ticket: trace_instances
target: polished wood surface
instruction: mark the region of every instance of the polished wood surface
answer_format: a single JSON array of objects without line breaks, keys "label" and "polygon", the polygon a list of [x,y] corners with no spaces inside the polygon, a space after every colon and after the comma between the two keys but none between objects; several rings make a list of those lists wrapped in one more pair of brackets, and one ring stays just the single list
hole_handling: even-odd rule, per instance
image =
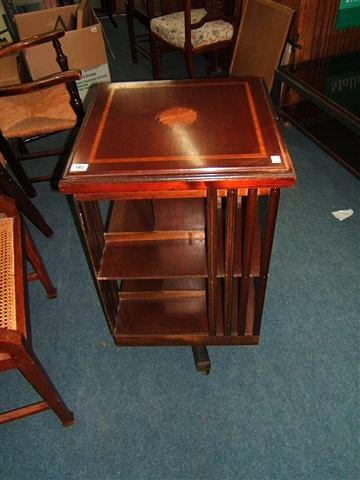
[{"label": "polished wood surface", "polygon": [[[198,370],[208,374],[210,367],[205,345],[253,345],[258,343],[280,187],[294,185],[296,179],[290,158],[280,134],[262,80],[254,78],[227,79],[169,82],[143,82],[116,84],[101,87],[86,117],[60,185],[62,191],[73,196],[93,276],[111,333],[117,345],[191,345]],[[102,200],[111,200],[100,207]]]},{"label": "polished wood surface", "polygon": [[[291,66],[280,66],[275,73],[275,79],[272,97],[280,115],[290,121],[319,145],[356,177],[360,176],[359,160],[360,156],[360,86],[357,80],[360,66],[360,53],[339,57],[331,57],[305,62]],[[282,104],[279,96],[283,85],[299,94],[301,101],[295,104]]]},{"label": "polished wood surface", "polygon": [[[137,182],[143,183],[141,189],[167,190],[164,181],[171,181],[171,189],[200,189],[207,183],[217,182],[216,187],[226,186],[232,181],[248,186],[251,178],[256,185],[269,187],[279,182],[284,186],[294,185],[295,177],[287,151],[277,129],[273,113],[269,105],[265,88],[259,79],[234,79],[223,79],[190,81],[138,82],[101,86],[87,116],[86,125],[81,131],[60,187],[64,193],[123,191],[130,189],[139,190]],[[180,115],[171,126],[160,122],[162,112],[171,111],[175,106],[185,108],[195,113],[196,118],[189,122]],[[163,183],[154,189],[154,183],[158,180]]]}]

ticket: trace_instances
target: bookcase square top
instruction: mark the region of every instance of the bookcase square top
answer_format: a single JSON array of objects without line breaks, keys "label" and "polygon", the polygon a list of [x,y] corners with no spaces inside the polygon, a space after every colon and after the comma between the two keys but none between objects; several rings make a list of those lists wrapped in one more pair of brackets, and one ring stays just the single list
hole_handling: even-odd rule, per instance
[{"label": "bookcase square top", "polygon": [[277,127],[265,87],[259,78],[234,78],[170,81],[117,83],[100,86],[88,111],[69,160],[60,188],[67,194],[71,185],[81,184],[84,192],[85,184],[100,185],[108,182],[117,183],[164,181],[200,181],[209,182],[229,179],[233,180],[279,178],[283,187],[294,184],[295,176],[290,159]]}]

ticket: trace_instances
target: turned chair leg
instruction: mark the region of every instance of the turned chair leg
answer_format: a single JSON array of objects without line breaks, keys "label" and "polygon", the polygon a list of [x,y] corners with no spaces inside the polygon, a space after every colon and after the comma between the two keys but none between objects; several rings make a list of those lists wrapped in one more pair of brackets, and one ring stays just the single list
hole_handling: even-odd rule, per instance
[{"label": "turned chair leg", "polygon": [[195,77],[192,58],[192,53],[190,52],[185,51],[185,60],[189,78],[193,78]]},{"label": "turned chair leg", "polygon": [[161,47],[159,43],[156,39],[152,34],[150,34],[150,38],[151,56],[152,61],[153,75],[154,79],[161,79],[162,77],[161,60]]},{"label": "turned chair leg", "polygon": [[64,426],[71,426],[74,422],[74,417],[72,412],[65,405],[55,387],[32,350],[27,343],[24,342],[16,360],[17,367],[18,369],[59,418]]},{"label": "turned chair leg", "polygon": [[21,186],[25,192],[29,197],[36,197],[36,192],[31,184],[29,179],[21,165],[19,161],[15,156],[11,148],[9,143],[2,134],[0,131],[0,150],[4,157],[8,166],[11,170]]},{"label": "turned chair leg", "polygon": [[17,138],[17,146],[19,151],[21,155],[24,155],[29,154],[29,151],[26,144],[22,138]]},{"label": "turned chair leg", "polygon": [[4,167],[0,163],[0,192],[14,199],[19,210],[25,214],[28,218],[45,236],[49,237],[53,235],[53,231],[45,221],[43,217],[40,213],[35,206],[19,187],[12,179]]},{"label": "turned chair leg", "polygon": [[49,299],[56,298],[57,296],[57,291],[52,282],[49,276],[42,259],[39,253],[31,235],[26,226],[24,224],[25,248],[27,257],[29,261],[33,267],[37,275],[36,278],[40,280],[46,292]]},{"label": "turned chair leg", "polygon": [[213,71],[214,64],[213,60],[213,56],[208,53],[209,54],[204,55],[206,64],[206,76],[210,76]]},{"label": "turned chair leg", "polygon": [[135,45],[135,38],[134,19],[132,9],[130,8],[128,4],[126,6],[126,15],[128,30],[130,47],[131,51],[132,62],[137,64],[138,60],[138,56],[137,51]]},{"label": "turned chair leg", "polygon": [[117,22],[116,24],[113,14],[113,10],[112,12],[111,6],[109,1],[107,1],[103,3],[105,3],[106,13],[107,13],[111,23],[112,24],[114,28],[118,28]]}]

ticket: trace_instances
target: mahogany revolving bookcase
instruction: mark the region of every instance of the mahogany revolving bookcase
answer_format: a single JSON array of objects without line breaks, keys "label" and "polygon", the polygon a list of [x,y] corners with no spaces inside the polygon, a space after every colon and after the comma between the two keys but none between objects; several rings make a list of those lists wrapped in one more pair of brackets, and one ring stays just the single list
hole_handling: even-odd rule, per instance
[{"label": "mahogany revolving bookcase", "polygon": [[206,345],[258,344],[280,189],[295,185],[295,175],[290,158],[280,134],[262,80],[255,78],[223,78],[198,80],[116,83],[99,87],[84,121],[60,185],[61,191],[73,197],[90,265],[109,328],[117,345],[137,346],[146,345],[192,345],[197,369],[208,374],[210,366]]}]

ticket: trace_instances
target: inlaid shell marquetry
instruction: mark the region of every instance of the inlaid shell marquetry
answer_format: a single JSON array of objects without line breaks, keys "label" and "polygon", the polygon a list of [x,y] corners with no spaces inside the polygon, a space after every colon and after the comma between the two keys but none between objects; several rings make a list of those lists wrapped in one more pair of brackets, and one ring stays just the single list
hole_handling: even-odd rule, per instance
[{"label": "inlaid shell marquetry", "polygon": [[174,108],[167,109],[157,114],[157,118],[159,122],[165,125],[172,126],[184,125],[188,125],[192,123],[196,120],[198,116],[197,112],[190,108],[184,107],[172,107]]}]

